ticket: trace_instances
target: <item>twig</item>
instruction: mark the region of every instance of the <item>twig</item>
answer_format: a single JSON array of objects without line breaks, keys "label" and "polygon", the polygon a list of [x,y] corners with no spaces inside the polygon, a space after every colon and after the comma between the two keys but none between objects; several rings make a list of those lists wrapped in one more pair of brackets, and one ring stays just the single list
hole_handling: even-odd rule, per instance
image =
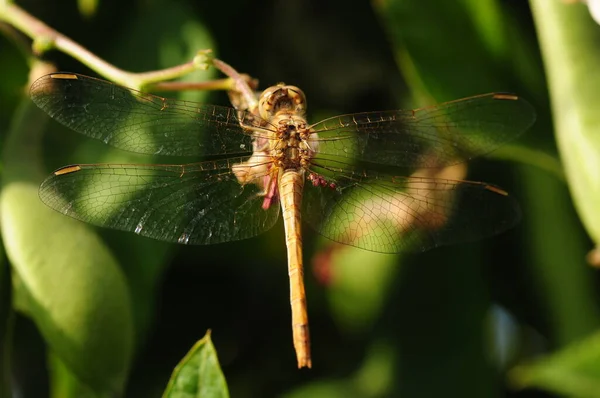
[{"label": "twig", "polygon": [[[16,5],[6,0],[0,0],[0,22],[5,22],[26,35],[33,40],[32,47],[34,54],[38,56],[55,49],[73,57],[100,75],[115,83],[140,90],[159,87],[164,90],[199,89],[210,90],[232,90],[239,91],[245,98],[254,97],[249,84],[253,80],[245,75],[241,75],[227,64],[212,57],[210,50],[199,51],[194,59],[181,65],[165,69],[140,73],[134,73],[122,70],[107,62],[97,56],[68,37],[58,32],[31,15]],[[164,81],[180,77],[196,70],[209,68],[212,64],[230,78],[194,84],[178,84],[173,82],[169,83]]]}]

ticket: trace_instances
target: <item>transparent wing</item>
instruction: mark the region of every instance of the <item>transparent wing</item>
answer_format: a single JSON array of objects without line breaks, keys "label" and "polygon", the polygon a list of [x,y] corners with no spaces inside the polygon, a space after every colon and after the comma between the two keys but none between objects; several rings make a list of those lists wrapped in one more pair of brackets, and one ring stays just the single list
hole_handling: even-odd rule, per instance
[{"label": "transparent wing", "polygon": [[[273,206],[263,209],[263,198],[259,184],[240,185],[234,173],[247,162],[248,158],[240,158],[238,162],[228,160],[180,165],[120,165],[98,164],[67,166],[56,171],[45,180],[40,187],[39,194],[42,201],[52,208],[71,217],[99,226],[134,232],[158,240],[188,244],[211,244],[250,238],[270,229],[278,218],[279,206]],[[257,178],[262,178],[269,164],[256,162],[249,167]]]},{"label": "transparent wing", "polygon": [[[520,218],[519,204],[504,191],[497,187],[482,183],[435,178],[424,176],[395,177],[369,172],[369,178],[364,171],[342,171],[316,167],[312,170],[321,177],[310,176],[305,186],[303,201],[303,219],[320,234],[337,242],[376,252],[393,253],[408,251],[424,251],[438,246],[479,240],[497,234],[514,226]],[[315,184],[315,179],[321,183]]]},{"label": "transparent wing", "polygon": [[33,102],[55,119],[66,126],[82,134],[102,141],[107,144],[129,151],[148,154],[195,156],[247,153],[252,150],[252,139],[240,126],[240,120],[252,119],[251,115],[243,113],[239,116],[233,108],[201,104],[193,102],[168,99],[119,86],[103,80],[71,73],[56,73],[41,77],[31,85],[30,94]]},{"label": "transparent wing", "polygon": [[425,167],[441,167],[462,162],[493,151],[505,143],[515,138],[529,128],[535,120],[535,111],[527,101],[514,95],[493,93],[458,100],[416,110],[358,113],[333,117],[322,121],[312,126],[315,132],[311,138],[321,159],[332,156],[396,166],[420,168]]}]

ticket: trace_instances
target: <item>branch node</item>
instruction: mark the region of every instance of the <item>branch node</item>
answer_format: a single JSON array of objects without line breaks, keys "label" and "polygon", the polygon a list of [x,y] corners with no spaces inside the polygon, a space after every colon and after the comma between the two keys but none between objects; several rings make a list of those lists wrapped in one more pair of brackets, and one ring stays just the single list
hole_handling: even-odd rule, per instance
[{"label": "branch node", "polygon": [[201,70],[206,70],[212,65],[212,61],[214,58],[214,56],[211,49],[204,49],[206,50],[202,50],[198,51],[196,56],[194,57],[193,62],[195,67]]},{"label": "branch node", "polygon": [[32,45],[32,51],[36,56],[40,56],[45,53],[55,48],[55,42],[54,38],[48,35],[43,35],[33,39]]}]

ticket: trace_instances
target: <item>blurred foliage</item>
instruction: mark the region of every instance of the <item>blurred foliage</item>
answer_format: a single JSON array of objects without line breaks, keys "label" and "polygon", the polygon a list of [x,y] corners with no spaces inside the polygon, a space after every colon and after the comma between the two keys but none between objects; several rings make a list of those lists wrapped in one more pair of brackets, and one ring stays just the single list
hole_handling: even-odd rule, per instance
[{"label": "blurred foliage", "polygon": [[[39,150],[46,119],[43,113],[27,99],[23,99],[4,142],[3,157],[2,193],[0,197],[1,226],[8,257],[12,265],[17,308],[32,318],[51,349],[65,366],[59,374],[80,380],[94,389],[108,394],[123,390],[132,357],[133,328],[130,298],[124,275],[107,246],[91,228],[74,220],[65,221],[61,214],[50,210],[40,202],[37,192],[39,181],[43,176]],[[63,396],[63,378],[52,378],[52,383],[56,393],[52,396]],[[77,387],[73,387],[73,396],[81,395]]]},{"label": "blurred foliage", "polygon": [[600,184],[597,180],[599,166],[597,154],[600,150],[600,140],[596,129],[600,124],[600,115],[597,110],[597,89],[600,85],[600,76],[596,73],[600,60],[600,52],[595,51],[600,38],[600,30],[598,24],[592,20],[586,8],[581,6],[573,7],[558,3],[549,5],[544,2],[532,1],[539,36],[547,74],[552,102],[553,118],[556,125],[557,140],[575,203],[588,232],[596,243],[600,238],[600,212],[596,203],[600,198]]},{"label": "blurred foliage", "polygon": [[539,386],[570,396],[583,397],[596,397],[600,388],[600,368],[598,364],[600,360],[600,333],[596,333],[575,343],[558,353],[545,358],[541,358],[516,367],[510,372],[510,380],[518,387]]},{"label": "blurred foliage", "polygon": [[10,278],[9,265],[5,258],[4,249],[2,245],[0,245],[2,251],[0,269],[0,360],[0,398],[11,397],[10,383],[11,375],[10,357],[11,349],[11,337],[12,323],[14,319],[11,296],[12,292]]},{"label": "blurred foliage", "polygon": [[[298,371],[292,348],[283,228],[281,223],[262,236],[247,241],[204,247],[179,247],[120,232],[95,229],[48,210],[36,197],[42,177],[63,164],[86,162],[149,162],[155,159],[120,152],[65,129],[33,109],[24,94],[32,61],[24,57],[23,40],[4,25],[0,37],[0,130],[2,151],[2,235],[11,267],[15,314],[0,310],[0,344],[13,348],[0,359],[10,358],[12,390],[24,397],[101,395],[106,388],[134,397],[160,397],[174,368],[208,328],[233,397],[441,397],[537,397],[554,395],[527,386],[578,396],[597,396],[600,364],[596,339],[600,322],[597,272],[585,263],[585,253],[593,248],[597,224],[584,208],[596,213],[593,184],[599,155],[592,143],[575,142],[588,150],[571,167],[563,144],[559,145],[566,167],[566,183],[561,173],[552,122],[556,122],[561,140],[593,139],[600,102],[596,63],[598,26],[594,25],[584,5],[551,0],[564,21],[542,13],[550,8],[539,4],[535,19],[540,38],[548,30],[564,36],[543,47],[543,65],[533,20],[527,2],[510,0],[381,0],[370,2],[327,1],[211,2],[148,0],[123,3],[113,0],[60,3],[26,0],[19,6],[115,65],[136,72],[174,66],[190,59],[198,49],[213,48],[219,58],[260,80],[261,89],[280,81],[300,86],[308,96],[310,121],[342,113],[421,106],[491,91],[514,91],[534,104],[539,119],[521,139],[486,159],[472,162],[468,178],[499,184],[520,201],[524,220],[515,228],[497,237],[480,242],[441,248],[419,255],[383,255],[335,245],[305,228],[305,257],[314,369]],[[62,70],[92,74],[85,66],[56,51],[46,56]],[[184,93],[184,98],[227,105],[224,93]],[[6,308],[7,279],[0,273],[0,292]],[[217,76],[212,69],[186,78],[200,80]],[[578,29],[560,31],[561,22]],[[575,194],[579,218],[569,193]],[[565,125],[576,117],[584,122]]]}]

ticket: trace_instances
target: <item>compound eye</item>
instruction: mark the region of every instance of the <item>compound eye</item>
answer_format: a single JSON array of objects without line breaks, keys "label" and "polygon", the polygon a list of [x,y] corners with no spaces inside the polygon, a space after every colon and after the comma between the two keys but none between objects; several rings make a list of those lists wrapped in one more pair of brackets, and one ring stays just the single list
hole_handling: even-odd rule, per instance
[{"label": "compound eye", "polygon": [[262,94],[259,100],[259,112],[262,118],[266,120],[271,118],[279,112],[295,113],[304,116],[306,109],[306,101],[304,93],[298,87],[282,84],[267,88]]},{"label": "compound eye", "polygon": [[294,103],[296,112],[300,112],[304,114],[306,110],[306,96],[302,90],[295,86],[285,86],[288,90],[288,96]]},{"label": "compound eye", "polygon": [[262,118],[266,120],[272,116],[274,106],[273,95],[276,91],[280,90],[284,86],[283,84],[279,84],[274,86],[269,87],[263,91],[259,99],[259,113]]}]

